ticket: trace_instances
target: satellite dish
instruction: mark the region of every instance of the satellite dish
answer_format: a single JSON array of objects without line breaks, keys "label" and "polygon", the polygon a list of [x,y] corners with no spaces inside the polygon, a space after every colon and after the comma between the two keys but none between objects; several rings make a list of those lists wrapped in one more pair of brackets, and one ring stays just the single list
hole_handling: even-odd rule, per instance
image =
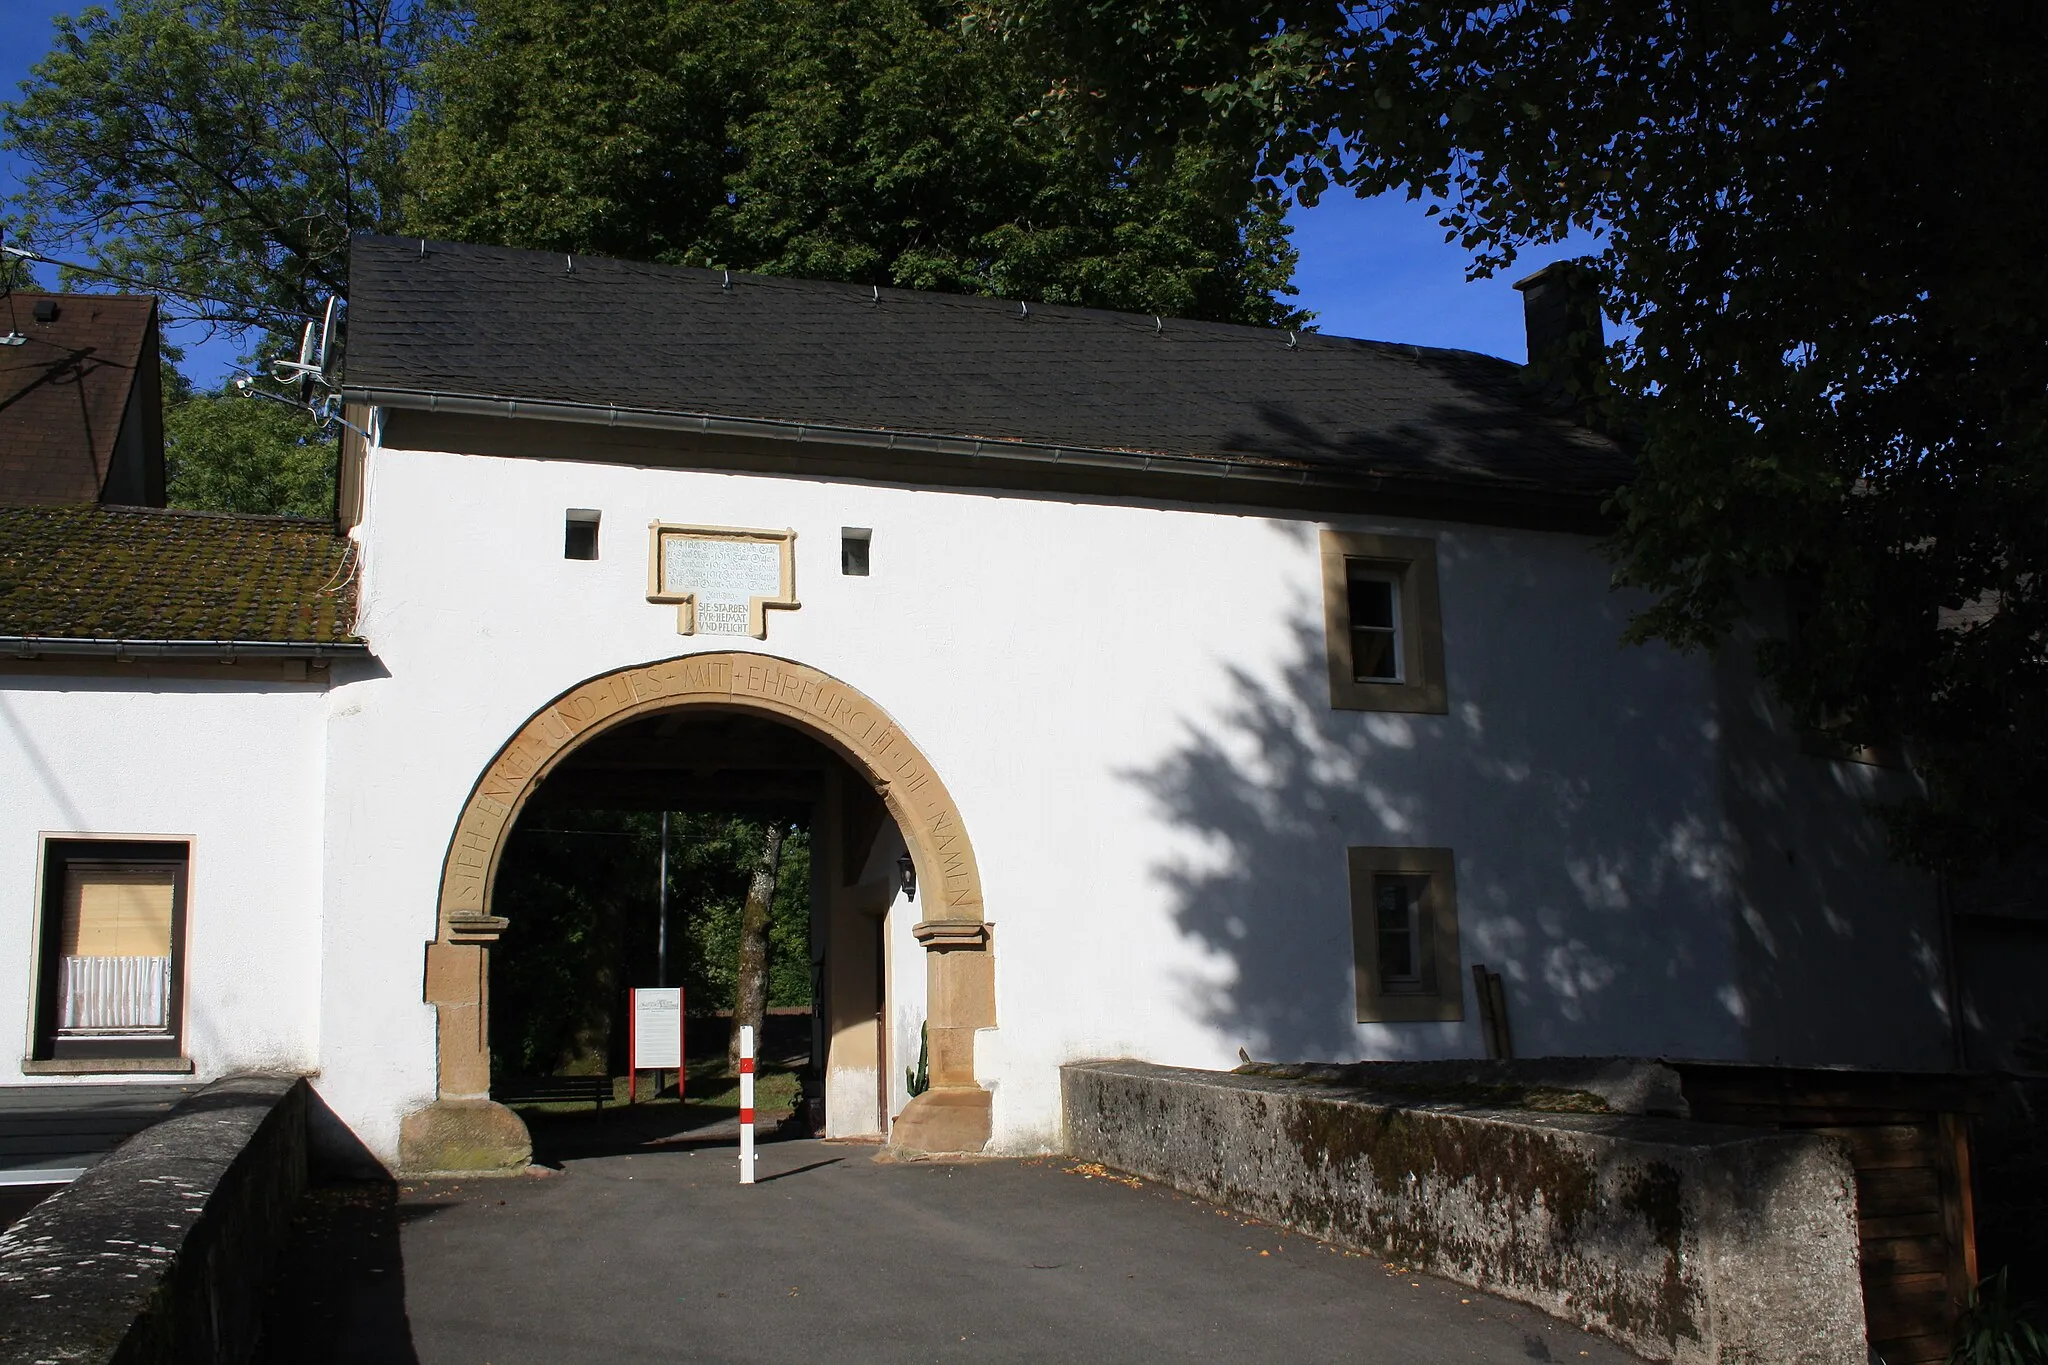
[{"label": "satellite dish", "polygon": [[323,380],[326,376],[331,365],[330,343],[338,300],[337,296],[330,295],[325,306],[315,363]]},{"label": "satellite dish", "polygon": [[296,371],[299,401],[303,404],[310,404],[313,394],[314,382],[319,368],[315,356],[315,333],[316,323],[308,321],[304,328]]},{"label": "satellite dish", "polygon": [[330,362],[332,332],[338,298],[331,295],[325,306],[323,317],[318,321],[308,321],[304,326],[297,361],[276,361],[272,368],[276,378],[283,382],[295,384],[300,405],[312,410],[317,390],[328,387],[327,372]]}]

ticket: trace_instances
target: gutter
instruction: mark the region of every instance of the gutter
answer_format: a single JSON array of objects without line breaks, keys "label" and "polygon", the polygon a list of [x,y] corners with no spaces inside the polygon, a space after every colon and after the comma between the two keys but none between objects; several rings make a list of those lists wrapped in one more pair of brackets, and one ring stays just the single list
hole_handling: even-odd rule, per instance
[{"label": "gutter", "polygon": [[0,635],[0,657],[26,658],[47,657],[88,657],[126,659],[152,658],[233,661],[242,659],[326,662],[339,658],[368,658],[370,649],[366,642],[341,642],[327,643],[276,641],[121,639]]},{"label": "gutter", "polygon": [[1050,465],[1205,478],[1213,481],[1371,491],[1413,491],[1478,502],[1548,500],[1571,506],[1597,505],[1602,495],[1561,493],[1515,484],[1494,485],[1481,490],[1459,482],[1371,472],[1336,471],[1252,461],[1051,445],[1019,440],[926,435],[878,429],[621,407],[617,405],[485,397],[421,390],[344,387],[343,400],[381,407],[467,416],[543,420],[612,427],[846,446],[965,458],[978,463]]}]

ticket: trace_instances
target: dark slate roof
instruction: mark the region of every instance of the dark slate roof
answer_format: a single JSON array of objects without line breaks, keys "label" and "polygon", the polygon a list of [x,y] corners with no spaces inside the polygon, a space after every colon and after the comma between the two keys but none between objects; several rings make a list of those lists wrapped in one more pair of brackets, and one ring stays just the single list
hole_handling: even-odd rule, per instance
[{"label": "dark slate roof", "polygon": [[1547,410],[1529,393],[1518,366],[1495,357],[1286,331],[888,289],[732,274],[578,256],[368,236],[356,238],[352,255],[346,388],[387,402],[421,394],[545,402],[1279,466],[1509,494],[1519,490],[1592,497],[1624,482],[1630,464],[1618,446]]},{"label": "dark slate roof", "polygon": [[305,645],[354,643],[355,590],[351,544],[325,522],[306,519],[122,507],[0,507],[0,637],[70,640],[261,642]]},{"label": "dark slate roof", "polygon": [[[0,346],[0,502],[15,504],[82,504],[98,500],[113,466],[117,437],[139,376],[152,398],[158,389],[143,367],[157,364],[154,340],[155,299],[128,295],[53,295],[15,290],[0,297],[0,335],[23,336],[21,344]],[[43,300],[56,304],[56,316],[47,323],[34,318],[35,305]]]}]

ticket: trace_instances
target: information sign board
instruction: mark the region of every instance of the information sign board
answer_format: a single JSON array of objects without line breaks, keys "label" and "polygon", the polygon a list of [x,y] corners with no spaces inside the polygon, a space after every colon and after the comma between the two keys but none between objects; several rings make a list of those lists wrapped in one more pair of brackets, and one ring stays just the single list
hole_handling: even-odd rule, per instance
[{"label": "information sign board", "polygon": [[683,993],[680,987],[632,989],[632,1069],[636,1072],[643,1070],[681,1070],[683,1065]]}]

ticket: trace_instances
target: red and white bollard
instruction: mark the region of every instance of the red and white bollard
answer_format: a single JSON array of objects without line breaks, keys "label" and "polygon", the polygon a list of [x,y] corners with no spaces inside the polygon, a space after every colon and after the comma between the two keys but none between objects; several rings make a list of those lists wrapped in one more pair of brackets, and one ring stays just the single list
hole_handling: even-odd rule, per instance
[{"label": "red and white bollard", "polygon": [[754,1184],[755,1144],[754,1124],[755,1120],[755,1039],[753,1026],[742,1026],[740,1033],[740,1158],[740,1184]]}]

